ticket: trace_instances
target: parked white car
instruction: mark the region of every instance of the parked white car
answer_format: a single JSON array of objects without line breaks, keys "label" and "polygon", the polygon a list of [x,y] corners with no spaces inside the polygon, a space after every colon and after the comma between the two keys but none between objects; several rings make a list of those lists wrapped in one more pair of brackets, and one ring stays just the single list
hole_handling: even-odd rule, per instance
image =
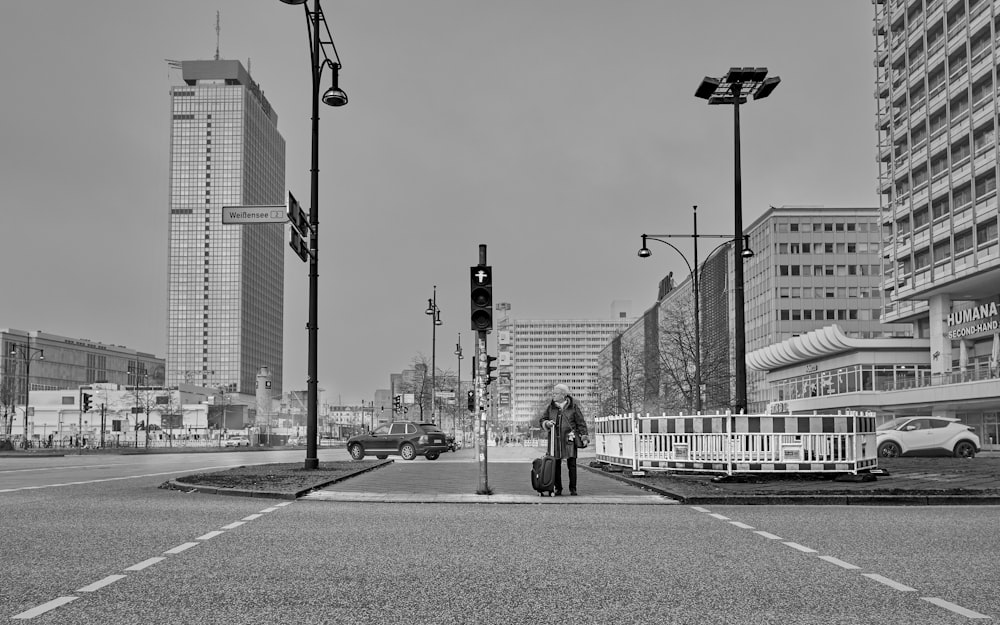
[{"label": "parked white car", "polygon": [[898,417],[877,427],[876,431],[878,456],[884,458],[903,456],[950,456],[972,458],[980,451],[980,440],[973,428],[962,424],[957,418],[916,416],[914,417]]},{"label": "parked white car", "polygon": [[225,447],[233,447],[250,446],[250,441],[245,437],[234,437],[225,439],[223,443]]}]

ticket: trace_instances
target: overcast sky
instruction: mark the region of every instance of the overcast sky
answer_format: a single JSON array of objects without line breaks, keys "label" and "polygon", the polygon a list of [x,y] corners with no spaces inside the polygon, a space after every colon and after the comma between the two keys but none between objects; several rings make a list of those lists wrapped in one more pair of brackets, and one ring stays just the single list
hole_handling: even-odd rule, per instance
[{"label": "overcast sky", "polygon": [[[634,315],[654,304],[658,281],[669,271],[684,275],[684,260],[663,245],[647,260],[636,258],[641,233],[691,233],[691,205],[698,205],[700,232],[730,233],[733,220],[733,108],[710,106],[692,96],[703,76],[721,76],[732,66],[764,66],[783,80],[771,97],[741,108],[744,224],[749,224],[772,205],[876,206],[873,5],[867,0],[548,0],[413,0],[325,1],[323,5],[343,64],[340,84],[350,97],[348,107],[321,110],[319,382],[331,403],[367,400],[419,354],[431,357],[431,324],[424,311],[436,283],[443,324],[437,328],[437,365],[454,372],[457,335],[471,355],[468,267],[478,263],[478,244],[487,243],[496,301],[510,302],[514,318],[608,318],[612,300],[631,300]],[[287,150],[287,186],[300,200],[309,196],[310,66],[304,10],[275,0],[86,0],[3,3],[0,11],[0,79],[5,95],[0,121],[0,327],[42,331],[166,354],[169,90],[181,77],[165,60],[213,59],[216,51],[216,10],[221,12],[220,58],[242,60],[275,108]],[[306,387],[308,268],[286,250],[284,389]]]}]

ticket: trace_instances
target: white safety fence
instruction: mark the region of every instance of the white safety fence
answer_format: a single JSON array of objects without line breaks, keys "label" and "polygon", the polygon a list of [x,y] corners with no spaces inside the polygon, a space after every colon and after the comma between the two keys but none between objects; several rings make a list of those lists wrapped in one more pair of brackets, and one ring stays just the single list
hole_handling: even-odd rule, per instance
[{"label": "white safety fence", "polygon": [[730,475],[737,473],[855,473],[877,467],[875,417],[835,415],[677,415],[646,416],[628,414],[596,418],[595,423],[595,453],[598,461],[639,471],[649,470],[709,472]]}]

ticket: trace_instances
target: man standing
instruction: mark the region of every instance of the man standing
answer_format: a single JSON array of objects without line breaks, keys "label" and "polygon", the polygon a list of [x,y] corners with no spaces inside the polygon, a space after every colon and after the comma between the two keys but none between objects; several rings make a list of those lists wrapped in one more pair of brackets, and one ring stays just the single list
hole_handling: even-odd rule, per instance
[{"label": "man standing", "polygon": [[549,437],[549,454],[556,458],[555,487],[555,496],[562,495],[562,482],[561,471],[562,459],[566,459],[569,481],[570,496],[577,496],[577,447],[589,444],[588,429],[581,410],[577,404],[569,394],[569,387],[565,384],[559,383],[554,386],[552,392],[552,400],[543,413],[539,420],[540,427],[547,430],[554,429],[555,435]]}]

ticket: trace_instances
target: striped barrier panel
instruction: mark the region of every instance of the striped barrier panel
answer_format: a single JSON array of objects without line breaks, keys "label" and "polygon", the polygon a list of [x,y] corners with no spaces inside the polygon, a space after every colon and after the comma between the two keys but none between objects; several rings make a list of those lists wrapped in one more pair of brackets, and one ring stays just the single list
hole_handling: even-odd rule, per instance
[{"label": "striped barrier panel", "polygon": [[[731,473],[852,473],[877,467],[874,417],[835,415],[783,416],[763,415],[714,415],[641,417],[637,415],[597,418],[597,456],[600,461],[641,470],[657,470]],[[630,429],[634,440],[630,446],[624,439]]]}]

